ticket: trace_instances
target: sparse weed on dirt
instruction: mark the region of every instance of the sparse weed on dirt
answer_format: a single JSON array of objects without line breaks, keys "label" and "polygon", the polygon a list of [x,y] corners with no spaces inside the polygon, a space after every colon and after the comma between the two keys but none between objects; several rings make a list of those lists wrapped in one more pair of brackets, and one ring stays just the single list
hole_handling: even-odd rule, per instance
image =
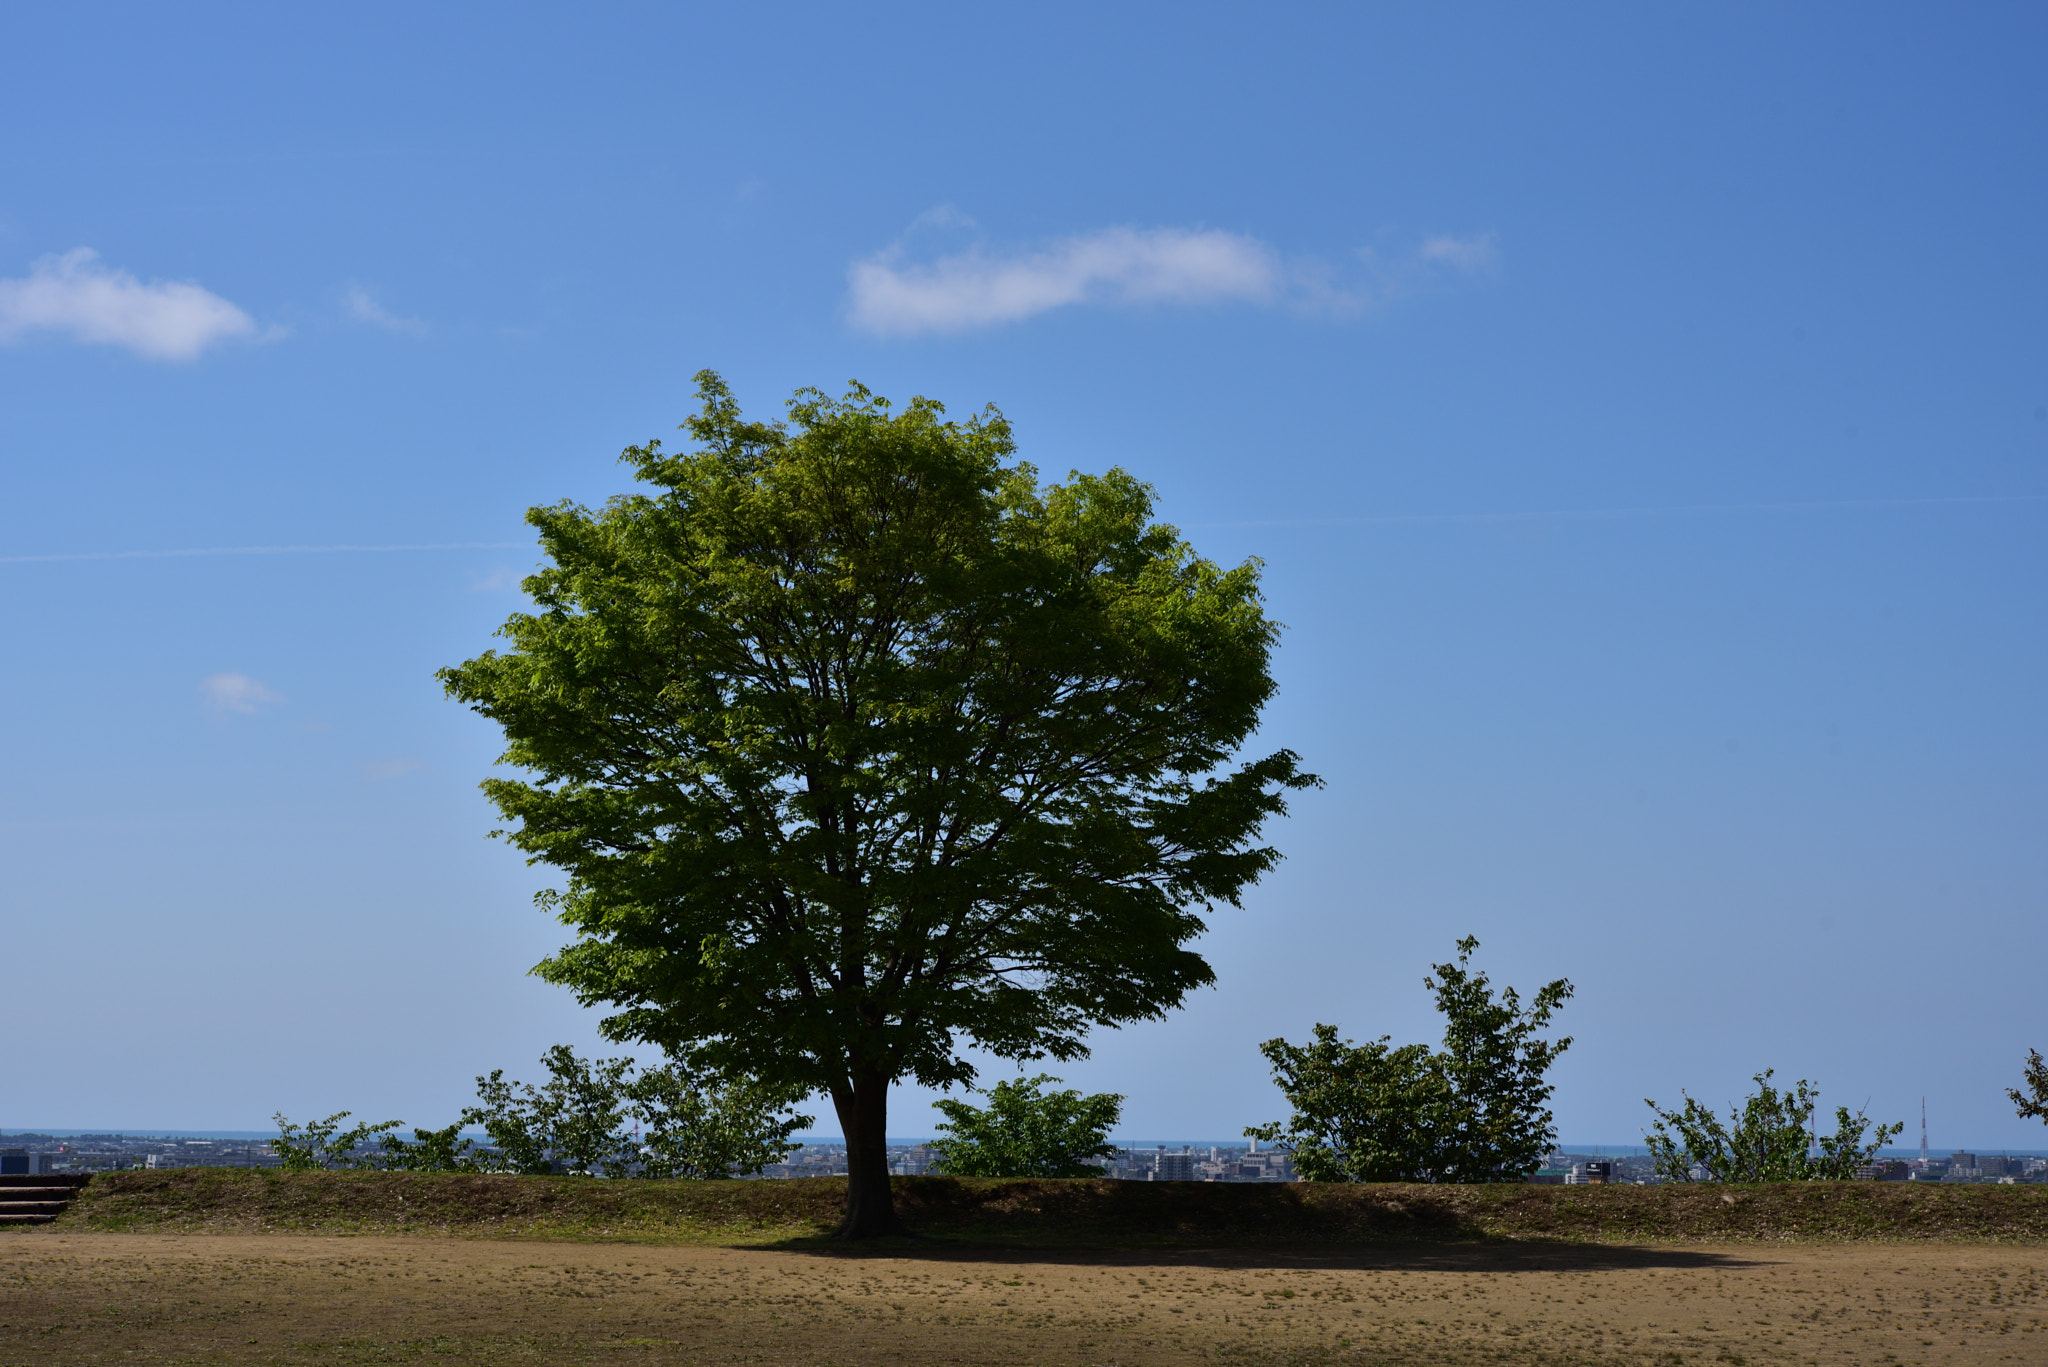
[{"label": "sparse weed on dirt", "polygon": [[1668,1367],[1872,1367],[1889,1362],[1951,1367],[2037,1362],[2048,1335],[2048,1246],[1884,1243],[1646,1246],[1528,1242],[1390,1244],[1319,1249],[976,1249],[931,1240],[904,1247],[727,1248],[695,1244],[282,1234],[108,1234],[50,1229],[0,1241],[0,1363],[20,1367],[142,1360],[270,1367],[359,1362],[710,1367],[750,1361],[792,1367],[1167,1367],[1218,1362],[1239,1367]]}]

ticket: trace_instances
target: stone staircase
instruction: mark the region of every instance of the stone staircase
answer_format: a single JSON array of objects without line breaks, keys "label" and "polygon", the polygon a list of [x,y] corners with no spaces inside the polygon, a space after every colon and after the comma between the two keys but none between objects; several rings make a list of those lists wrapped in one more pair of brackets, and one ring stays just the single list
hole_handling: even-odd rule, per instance
[{"label": "stone staircase", "polygon": [[89,1174],[53,1174],[49,1175],[0,1175],[0,1225],[46,1224],[52,1222],[65,1210],[76,1195],[91,1179]]}]

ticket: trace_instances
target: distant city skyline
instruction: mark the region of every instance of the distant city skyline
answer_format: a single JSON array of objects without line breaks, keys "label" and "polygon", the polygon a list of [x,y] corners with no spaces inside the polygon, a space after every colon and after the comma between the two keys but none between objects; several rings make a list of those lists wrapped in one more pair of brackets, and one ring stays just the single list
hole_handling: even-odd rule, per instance
[{"label": "distant city skyline", "polygon": [[[130,1128],[114,1127],[99,1129],[25,1127],[0,1131],[0,1148],[5,1148],[13,1136],[35,1136],[62,1139],[88,1136],[145,1139],[191,1139],[258,1143],[277,1136],[276,1129],[262,1131]],[[1181,1146],[1247,1148],[1251,1142],[1244,1138],[1158,1139],[1110,1135],[1109,1142],[1121,1148],[1140,1149]],[[1939,1158],[1958,1153],[2010,1154],[2016,1156],[2048,1157],[2048,1146],[2032,1148],[1964,1144],[1952,1147],[1932,1146],[1930,1152]],[[1558,1143],[1552,1153],[1642,1155],[1648,1152],[1644,1145]],[[837,1133],[793,1135],[792,1141],[807,1145],[844,1144]],[[889,1135],[888,1144],[904,1146],[932,1143],[944,1135]],[[1889,1145],[1876,1151],[1887,1157],[1917,1155],[1917,1146]],[[466,1136],[482,1136],[482,1130],[461,1131]]]}]

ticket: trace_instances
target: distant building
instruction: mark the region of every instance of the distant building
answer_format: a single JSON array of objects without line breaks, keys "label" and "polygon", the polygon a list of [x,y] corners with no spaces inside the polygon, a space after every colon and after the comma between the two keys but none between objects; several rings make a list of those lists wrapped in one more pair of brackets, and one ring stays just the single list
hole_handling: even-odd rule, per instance
[{"label": "distant building", "polygon": [[1153,1181],[1192,1181],[1196,1179],[1194,1154],[1185,1152],[1176,1154],[1161,1152],[1156,1156],[1153,1174]]},{"label": "distant building", "polygon": [[1609,1161],[1590,1161],[1574,1164],[1564,1179],[1565,1184],[1575,1185],[1584,1184],[1608,1184],[1612,1178],[1613,1166]]},{"label": "distant building", "polygon": [[891,1150],[891,1172],[900,1175],[924,1175],[938,1159],[937,1151],[928,1144],[919,1144],[900,1151]]}]

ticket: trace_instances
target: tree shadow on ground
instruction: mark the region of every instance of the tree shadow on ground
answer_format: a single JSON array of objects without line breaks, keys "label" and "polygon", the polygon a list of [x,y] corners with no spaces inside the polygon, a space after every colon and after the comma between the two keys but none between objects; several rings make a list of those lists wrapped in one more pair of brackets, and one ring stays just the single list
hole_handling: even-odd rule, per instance
[{"label": "tree shadow on ground", "polygon": [[1312,1247],[1039,1248],[911,1238],[894,1238],[855,1243],[820,1240],[794,1240],[761,1248],[838,1260],[907,1260],[936,1263],[997,1263],[1099,1268],[1142,1267],[1218,1270],[1283,1269],[1307,1271],[1405,1271],[1446,1273],[1605,1272],[1658,1269],[1743,1269],[1771,1265],[1774,1259],[1693,1248],[1535,1241],[1384,1245],[1344,1248]]}]

